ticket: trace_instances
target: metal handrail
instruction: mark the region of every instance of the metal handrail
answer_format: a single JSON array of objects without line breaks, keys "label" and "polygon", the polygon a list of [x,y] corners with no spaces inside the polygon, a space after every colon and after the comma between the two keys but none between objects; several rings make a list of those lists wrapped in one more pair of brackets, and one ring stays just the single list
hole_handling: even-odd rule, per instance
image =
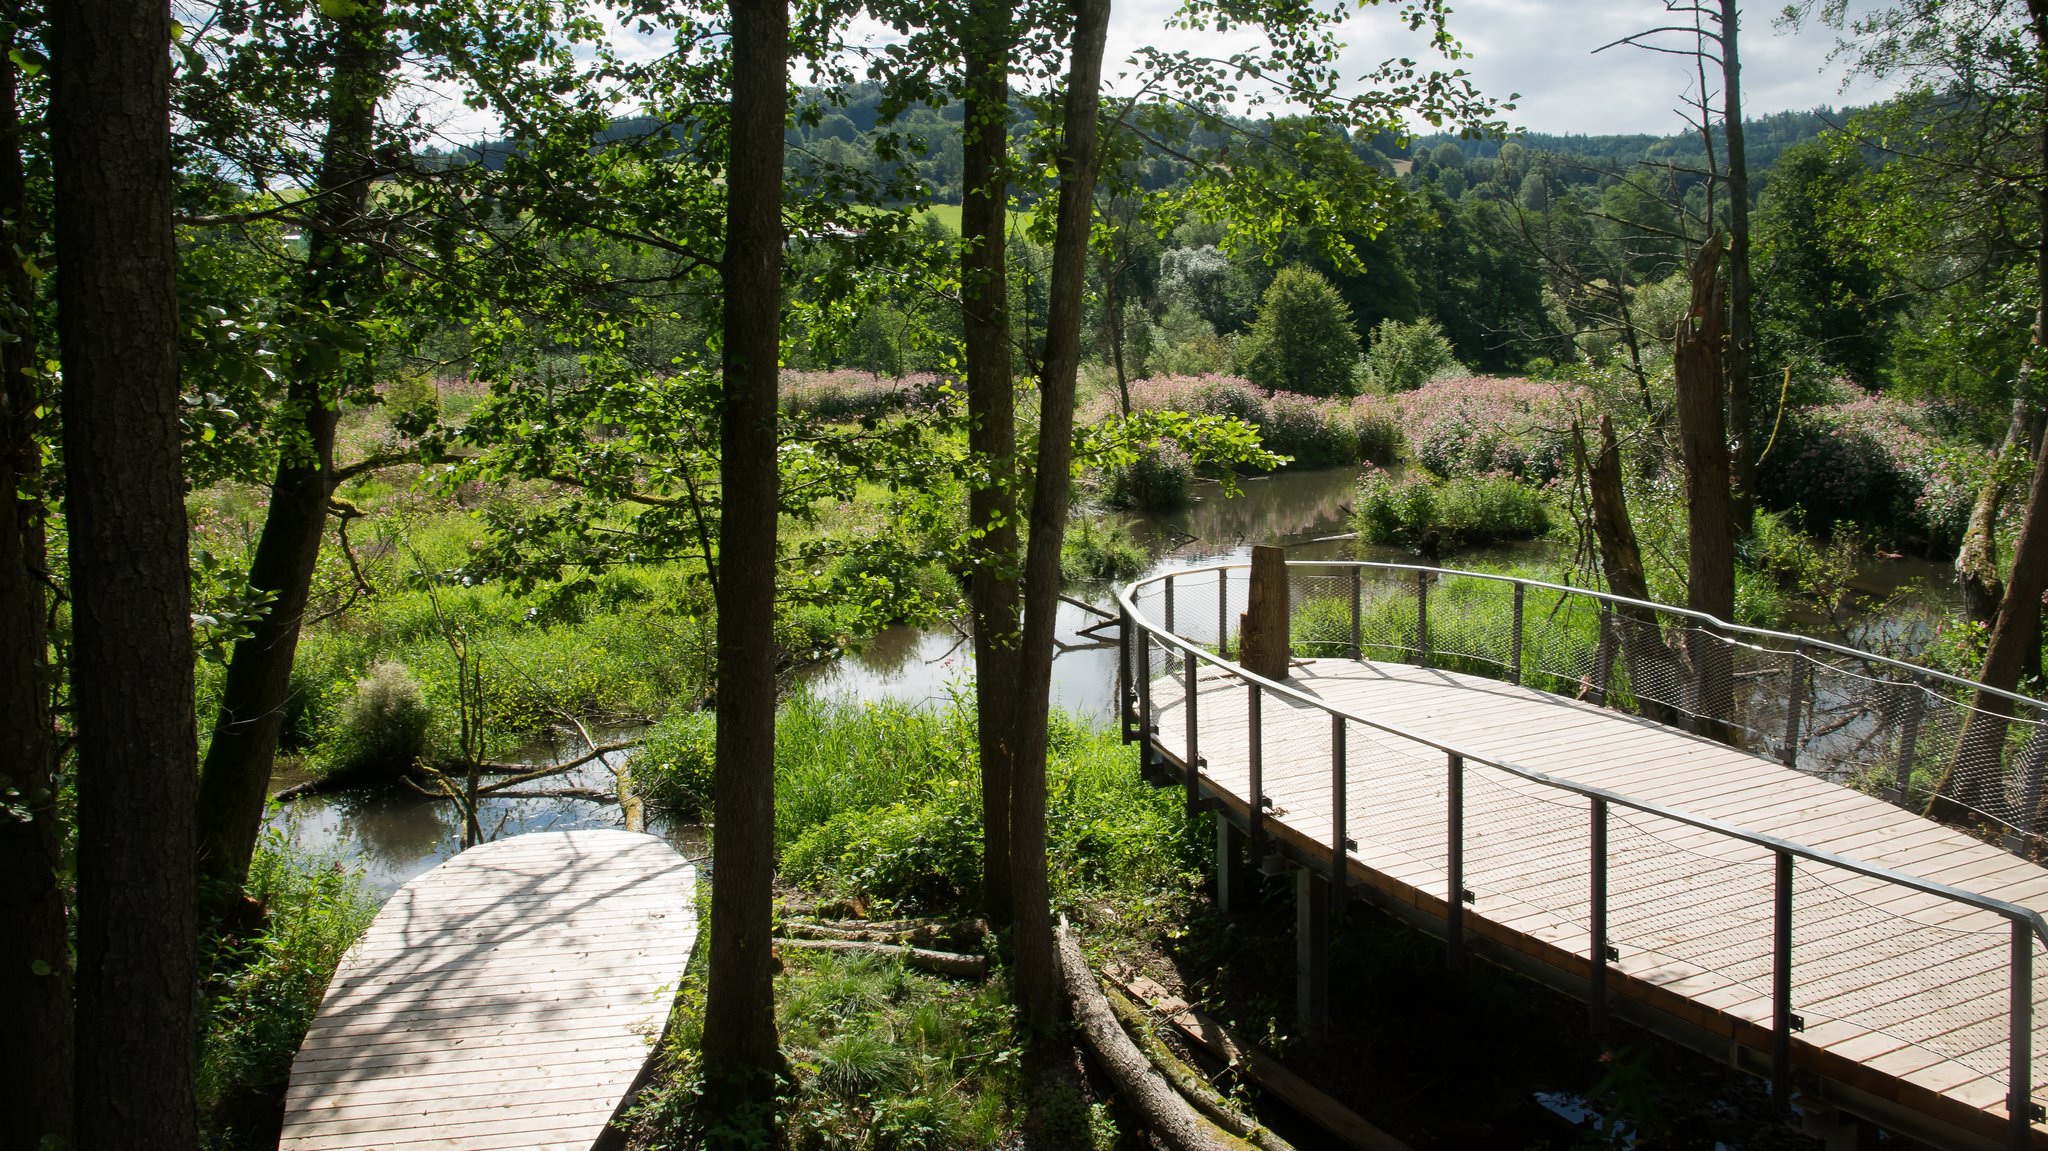
[{"label": "metal handrail", "polygon": [[[1254,694],[1271,693],[1332,716],[1334,744],[1343,748],[1345,723],[1354,723],[1445,754],[1452,774],[1450,882],[1446,895],[1450,924],[1450,959],[1456,965],[1462,954],[1460,857],[1463,765],[1474,762],[1545,787],[1588,798],[1593,812],[1595,857],[1604,859],[1606,810],[1615,805],[1768,850],[1778,858],[1778,958],[1773,975],[1778,1008],[1774,1034],[1774,1093],[1782,1103],[1789,1084],[1790,859],[1799,858],[2000,916],[2012,924],[2009,1112],[2013,1147],[2026,1147],[2031,1136],[2032,940],[2048,943],[2048,917],[2029,907],[1593,785],[1570,781],[1509,761],[1471,751],[1332,704],[1282,682],[1265,678],[1180,636],[1144,617],[1136,602],[1140,590],[1164,582],[1169,599],[1175,578],[1250,568],[1242,561],[1195,566],[1149,576],[1118,589],[1125,645],[1142,641],[1139,631],[1180,652],[1186,661],[1186,691],[1194,695],[1198,661],[1254,687]],[[1358,561],[1289,561],[1288,568],[1362,568],[1436,576],[1463,576],[1514,584],[1520,589],[1533,587],[1691,618],[1713,627],[1867,659],[1971,689],[1981,686],[1951,675],[1809,637],[1732,624],[1700,612],[1536,580],[1455,569]],[[1590,941],[1595,1019],[1604,1018],[1605,941],[1596,937]],[[1340,813],[1331,856],[1334,901],[1347,900],[1341,875],[1348,855]],[[1199,756],[1195,753],[1196,717],[1191,706],[1187,718],[1189,745],[1186,779],[1191,806],[1198,795]],[[1604,871],[1595,867],[1595,928],[1604,917]],[[1143,681],[1130,683],[1146,717],[1151,714],[1149,669]],[[1346,771],[1340,758],[1332,775],[1333,801],[1341,801]],[[1255,836],[1265,797],[1248,796]],[[1996,692],[2039,710],[2041,702],[2007,692]],[[1129,674],[1129,646],[1119,667]]]}]

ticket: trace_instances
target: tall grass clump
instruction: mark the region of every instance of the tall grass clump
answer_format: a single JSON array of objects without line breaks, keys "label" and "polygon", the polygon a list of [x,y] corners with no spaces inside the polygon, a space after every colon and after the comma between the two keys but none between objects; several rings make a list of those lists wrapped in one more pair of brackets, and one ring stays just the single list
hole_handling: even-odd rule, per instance
[{"label": "tall grass clump", "polygon": [[208,954],[197,1084],[208,1147],[222,1149],[275,1146],[276,1122],[292,1060],[342,957],[375,916],[375,899],[359,874],[292,848],[281,831],[271,830],[253,858],[246,894],[265,911],[259,929],[213,942]]},{"label": "tall grass clump", "polygon": [[942,380],[934,373],[919,373],[900,377],[884,376],[849,370],[823,371],[785,371],[781,373],[779,392],[782,410],[789,415],[838,422],[879,417],[936,401]]},{"label": "tall grass clump", "polygon": [[1161,440],[1142,447],[1132,462],[1107,469],[1104,489],[1106,501],[1116,507],[1143,510],[1167,510],[1184,506],[1189,502],[1196,477],[1191,458],[1177,445]]},{"label": "tall grass clump", "polygon": [[1505,475],[1460,476],[1445,480],[1414,472],[1396,482],[1388,472],[1375,469],[1361,476],[1352,514],[1352,527],[1364,541],[1376,543],[1406,543],[1434,530],[1449,543],[1478,543],[1539,537],[1549,531],[1551,524],[1547,500],[1541,491]]},{"label": "tall grass clump", "polygon": [[372,664],[337,717],[335,732],[327,743],[325,761],[329,773],[353,778],[392,777],[402,773],[429,752],[433,735],[434,711],[421,684],[403,663],[392,660],[380,660]]}]

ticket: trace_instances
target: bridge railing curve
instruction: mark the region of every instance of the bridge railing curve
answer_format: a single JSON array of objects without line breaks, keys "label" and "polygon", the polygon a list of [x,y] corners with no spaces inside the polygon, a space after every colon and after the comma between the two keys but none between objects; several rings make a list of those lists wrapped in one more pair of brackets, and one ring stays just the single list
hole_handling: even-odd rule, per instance
[{"label": "bridge railing curve", "polygon": [[[1251,673],[1232,661],[1251,565],[1240,562],[1191,567],[1144,579],[1121,589],[1121,707],[1127,740],[1157,742],[1159,712],[1178,707],[1187,745],[1169,750],[1186,765],[1202,765],[1197,711],[1222,679],[1242,684],[1251,723],[1249,830],[1255,845],[1266,835],[1259,728],[1265,704],[1275,700],[1328,715],[1330,843],[1354,849],[1346,799],[1373,785],[1376,765],[1430,759],[1444,775],[1443,841],[1428,864],[1443,884],[1451,962],[1462,962],[1463,914],[1476,878],[1515,869],[1514,846],[1466,835],[1466,813],[1489,799],[1513,802],[1542,836],[1583,836],[1591,864],[1585,891],[1551,896],[1546,911],[1583,928],[1595,1017],[1604,1012],[1610,959],[1623,940],[1769,996],[1775,1093],[1789,1092],[1789,1036],[1812,1020],[1834,1019],[1921,1045],[2003,1082],[2014,1147],[2027,1146],[2043,1076],[2033,1057],[2048,990],[2034,970],[2035,941],[2048,942],[2048,920],[2032,909],[1469,751]],[[1406,662],[1498,678],[1642,715],[1916,807],[1938,794],[1955,811],[2004,831],[2006,846],[2022,852],[2038,844],[2048,758],[2048,715],[2038,701],[1820,639],[1737,625],[1683,609],[1494,573],[1367,562],[1289,562],[1289,606],[1295,655]],[[1871,954],[1939,961],[1940,985],[1910,976],[1902,959],[1896,992],[1855,1007],[1847,983],[1870,978]],[[1749,942],[1677,943],[1670,916],[1700,917],[1718,910],[1757,919]],[[1834,945],[1794,957],[1794,926],[1825,915]],[[1348,901],[1350,851],[1332,845],[1324,861],[1335,903]],[[2006,1008],[1993,1019],[1968,1006],[1996,999]],[[1191,805],[1200,798],[1198,772],[1185,772]],[[1771,891],[1767,916],[1753,907],[1757,890]],[[1898,896],[1933,897],[1902,914]]]}]

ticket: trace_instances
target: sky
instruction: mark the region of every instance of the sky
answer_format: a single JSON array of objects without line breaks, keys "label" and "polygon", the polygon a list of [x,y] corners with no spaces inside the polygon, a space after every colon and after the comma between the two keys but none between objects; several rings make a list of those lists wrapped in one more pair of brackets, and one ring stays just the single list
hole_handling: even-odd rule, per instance
[{"label": "sky", "polygon": [[[1460,62],[1485,94],[1500,100],[1519,92],[1516,110],[1504,114],[1510,125],[1546,133],[1671,133],[1685,130],[1678,109],[1696,85],[1690,61],[1623,45],[1595,54],[1592,50],[1626,35],[1670,21],[1661,0],[1455,0],[1449,26],[1472,58]],[[1844,65],[1826,62],[1836,34],[1818,25],[1794,34],[1773,26],[1782,4],[1747,4],[1740,41],[1745,119],[1777,111],[1860,104],[1883,94],[1865,82],[1842,89]],[[1163,26],[1178,0],[1118,0],[1113,10],[1108,60],[1118,62],[1143,45],[1215,55],[1221,42],[1216,37],[1169,31]],[[1426,43],[1405,31],[1395,4],[1385,3],[1356,14],[1345,28],[1345,73],[1356,78],[1390,56],[1409,55],[1427,63]],[[1682,48],[1691,40],[1672,37],[1662,42]]]}]

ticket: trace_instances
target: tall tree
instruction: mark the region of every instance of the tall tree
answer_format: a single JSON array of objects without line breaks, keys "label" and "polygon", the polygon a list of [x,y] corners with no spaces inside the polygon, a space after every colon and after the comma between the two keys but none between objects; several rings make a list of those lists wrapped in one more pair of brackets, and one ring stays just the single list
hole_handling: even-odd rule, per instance
[{"label": "tall tree", "polygon": [[1010,797],[1018,706],[1014,689],[1018,665],[1019,597],[1015,393],[1008,299],[1007,240],[1010,126],[1009,58],[1017,39],[1010,5],[1002,0],[970,0],[963,32],[963,178],[961,268],[963,351],[968,402],[968,442],[975,459],[969,499],[969,587],[973,624],[984,849],[983,901],[994,923],[1006,925],[1011,917]]},{"label": "tall tree", "polygon": [[31,47],[22,30],[11,24],[0,25],[0,250],[17,254],[0,265],[0,456],[0,634],[9,638],[0,648],[0,1033],[14,1038],[0,1047],[0,1113],[12,1118],[0,1128],[0,1151],[32,1151],[50,1140],[70,1144],[72,1095],[72,998],[70,950],[60,878],[62,864],[55,749],[48,701],[56,672],[48,660],[46,535],[41,432],[42,385],[37,293],[26,263],[45,246],[28,195],[24,151],[30,129],[23,121],[22,67],[13,53]]},{"label": "tall tree", "polygon": [[197,773],[184,487],[180,456],[179,323],[172,213],[169,96],[171,20],[163,0],[65,0],[52,11],[53,83],[50,106],[58,277],[58,337],[63,369],[63,447],[74,639],[71,696],[77,733],[77,1030],[75,1140],[82,1149],[197,1147],[194,1071],[196,986],[194,793]]},{"label": "tall tree", "polygon": [[[201,872],[209,902],[234,898],[245,881],[262,817],[290,686],[290,676],[333,495],[345,474],[335,466],[335,433],[345,391],[363,380],[370,363],[315,336],[292,356],[281,412],[281,443],[262,528],[248,574],[249,590],[269,603],[233,647],[201,779],[198,820]],[[345,333],[353,329],[370,297],[374,263],[361,234],[381,165],[376,153],[377,108],[392,86],[396,57],[382,0],[327,7],[325,52],[331,63],[326,91],[324,141],[302,218],[308,255],[298,275],[299,310],[311,327]]]},{"label": "tall tree", "polygon": [[1028,1024],[1044,1029],[1062,1018],[1061,979],[1049,895],[1046,853],[1046,781],[1051,664],[1061,578],[1060,561],[1072,485],[1073,426],[1096,170],[1101,71],[1111,0],[1072,0],[1073,27],[1058,155],[1059,189],[1044,367],[1040,382],[1040,421],[1025,577],[1024,625],[1011,796],[1011,862],[1015,924],[1013,938],[1016,998]]},{"label": "tall tree", "polygon": [[730,6],[731,57],[725,219],[720,467],[724,496],[719,532],[714,843],[717,879],[712,892],[712,937],[703,1042],[713,1113],[740,1119],[730,1129],[745,1131],[772,1106],[779,1061],[773,988],[772,885],[774,875],[775,609],[779,499],[777,436],[783,246],[782,193],[790,34],[788,0],[738,0]]}]

